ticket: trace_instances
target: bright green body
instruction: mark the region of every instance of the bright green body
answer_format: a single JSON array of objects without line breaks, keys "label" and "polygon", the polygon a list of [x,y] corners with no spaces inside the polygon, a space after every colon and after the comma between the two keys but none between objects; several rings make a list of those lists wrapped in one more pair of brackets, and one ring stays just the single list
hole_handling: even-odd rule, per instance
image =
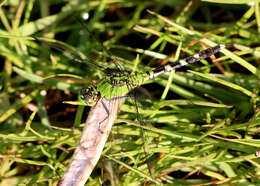
[{"label": "bright green body", "polygon": [[141,73],[133,73],[135,74],[131,74],[122,76],[115,77],[107,76],[100,80],[96,85],[97,89],[100,93],[101,97],[108,99],[110,99],[118,96],[127,94],[128,92],[138,86],[143,84],[144,82],[145,81],[149,79],[149,76],[145,73],[139,74]]},{"label": "bright green body", "polygon": [[107,75],[96,84],[81,90],[79,98],[81,102],[91,106],[95,104],[100,98],[111,99],[121,96],[125,95],[131,90],[138,86],[143,84],[146,80],[152,79],[163,74],[182,67],[196,62],[206,58],[218,52],[226,46],[223,45],[217,45],[217,46],[203,50],[195,54],[184,59],[182,59],[174,63],[168,63],[167,65],[159,67],[149,72],[143,73],[131,73],[124,71],[115,70],[109,69],[105,69],[108,71]]}]

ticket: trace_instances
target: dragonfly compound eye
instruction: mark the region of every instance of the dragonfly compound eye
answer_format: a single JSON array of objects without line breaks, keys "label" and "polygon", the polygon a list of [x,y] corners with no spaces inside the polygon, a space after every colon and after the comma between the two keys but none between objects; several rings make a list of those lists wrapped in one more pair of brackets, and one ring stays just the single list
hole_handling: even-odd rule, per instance
[{"label": "dragonfly compound eye", "polygon": [[92,85],[92,86],[85,88],[85,87],[81,89],[79,96],[79,101],[87,105],[92,106],[100,99],[100,94],[97,90],[96,86]]}]

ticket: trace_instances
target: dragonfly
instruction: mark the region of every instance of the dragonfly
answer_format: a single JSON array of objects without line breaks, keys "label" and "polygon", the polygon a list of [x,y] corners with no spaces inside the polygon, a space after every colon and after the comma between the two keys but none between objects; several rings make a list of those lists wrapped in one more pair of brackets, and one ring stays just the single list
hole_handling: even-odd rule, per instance
[{"label": "dragonfly", "polygon": [[[143,73],[133,72],[131,73],[127,71],[115,70],[109,69],[107,74],[95,84],[94,83],[90,86],[82,88],[79,95],[79,101],[89,106],[93,106],[97,104],[100,99],[106,113],[108,115],[99,121],[98,126],[100,128],[104,121],[108,119],[110,115],[110,111],[106,105],[102,100],[111,101],[115,103],[119,100],[130,98],[126,94],[137,87],[141,85],[147,81],[166,73],[167,73],[185,66],[199,61],[203,59],[207,58],[219,52],[220,50],[225,48],[225,45],[220,44],[215,46],[211,48],[208,48],[197,53],[173,63],[171,62],[165,65]],[[134,96],[137,119],[140,124],[142,124],[142,120],[140,118],[136,101]],[[153,179],[151,168],[148,161],[146,161],[147,166],[151,177]],[[141,127],[141,136],[145,142],[145,135]],[[146,148],[144,143],[143,149],[146,157],[147,153]]]},{"label": "dragonfly", "polygon": [[79,101],[89,106],[92,106],[96,104],[96,102],[102,98],[109,99],[123,99],[126,97],[117,95],[125,95],[131,90],[143,84],[147,81],[166,73],[181,68],[185,66],[199,61],[209,57],[219,52],[220,50],[225,48],[225,45],[221,44],[210,48],[208,48],[188,57],[187,57],[176,62],[170,62],[167,64],[146,72],[142,73],[135,72],[131,73],[127,71],[115,71],[111,70],[111,72],[106,74],[106,76],[98,81],[96,84],[92,84],[91,86],[82,88],[79,95]]},{"label": "dragonfly", "polygon": [[[88,106],[99,107],[103,107],[103,109],[106,113],[106,116],[98,122],[98,128],[100,129],[100,133],[102,133],[102,125],[104,124],[111,114],[111,110],[110,109],[111,105],[106,105],[110,103],[117,104],[117,100],[118,101],[128,98],[133,98],[135,102],[137,117],[138,122],[142,123],[138,112],[138,108],[136,102],[135,97],[128,94],[130,91],[143,84],[147,81],[155,78],[164,74],[181,68],[187,65],[197,62],[201,60],[209,57],[217,53],[226,47],[225,45],[221,44],[201,51],[195,54],[175,62],[170,62],[165,65],[143,73],[137,72],[131,72],[122,70],[120,65],[115,69],[106,68],[104,77],[100,79],[97,83],[93,83],[87,87],[83,87],[80,91],[78,98],[81,103]],[[77,58],[79,62],[85,62],[85,59]],[[149,163],[147,163],[150,175],[152,175],[149,167]],[[74,171],[67,171],[67,174],[69,174]],[[71,182],[71,177],[67,179]],[[114,63],[118,63],[115,60]],[[75,152],[77,154],[77,148]]]}]

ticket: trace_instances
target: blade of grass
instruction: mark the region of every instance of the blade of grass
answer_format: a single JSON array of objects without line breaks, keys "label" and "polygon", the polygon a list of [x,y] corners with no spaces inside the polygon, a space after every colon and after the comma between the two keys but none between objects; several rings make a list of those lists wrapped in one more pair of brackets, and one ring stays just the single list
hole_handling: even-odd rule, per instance
[{"label": "blade of grass", "polygon": [[38,94],[40,90],[41,89],[37,89],[33,91],[29,94],[23,98],[17,101],[12,105],[8,108],[8,110],[4,112],[4,113],[0,115],[0,123],[1,123],[7,119],[9,117],[15,113],[21,108],[26,105],[34,99],[32,98],[35,98]]},{"label": "blade of grass", "polygon": [[256,97],[256,95],[252,92],[240,86],[218,78],[205,74],[198,72],[194,72],[196,71],[189,70],[189,72],[193,73],[202,77],[209,79],[213,81],[215,81],[219,83],[229,87],[233,89],[238,90],[250,97]]}]

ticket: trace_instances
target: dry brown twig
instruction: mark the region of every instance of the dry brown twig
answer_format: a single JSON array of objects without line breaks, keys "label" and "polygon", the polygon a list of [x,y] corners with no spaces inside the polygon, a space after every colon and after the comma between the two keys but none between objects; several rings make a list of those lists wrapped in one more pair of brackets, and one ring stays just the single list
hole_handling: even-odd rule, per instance
[{"label": "dry brown twig", "polygon": [[[59,183],[58,182],[58,186],[83,186],[86,182],[91,173],[98,161],[100,157],[105,144],[110,132],[118,111],[121,100],[116,99],[108,100],[103,99],[98,101],[96,105],[92,108],[90,112],[83,131],[82,135],[74,153],[70,164]],[[105,105],[109,112],[109,117],[103,122],[99,125],[100,122],[106,118],[107,114],[104,105]]]}]

